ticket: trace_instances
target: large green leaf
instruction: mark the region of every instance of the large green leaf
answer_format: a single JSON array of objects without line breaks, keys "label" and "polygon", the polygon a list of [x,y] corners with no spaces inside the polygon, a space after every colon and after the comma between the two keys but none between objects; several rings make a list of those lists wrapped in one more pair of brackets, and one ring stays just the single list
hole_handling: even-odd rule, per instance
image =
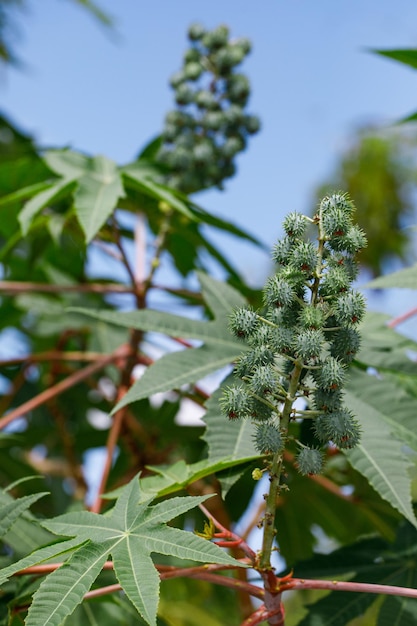
[{"label": "large green leaf", "polygon": [[410,267],[402,269],[384,276],[379,277],[365,284],[363,288],[379,289],[390,288],[398,288],[417,289],[417,264]]},{"label": "large green leaf", "polygon": [[350,392],[345,395],[347,404],[359,418],[362,426],[362,436],[361,443],[353,449],[346,452],[347,457],[354,468],[367,478],[376,491],[405,517],[409,522],[417,527],[417,521],[414,515],[411,500],[411,478],[409,472],[413,462],[412,456],[404,450],[404,444],[394,436],[394,429],[384,418],[384,414],[369,403]]},{"label": "large green leaf", "polygon": [[417,70],[417,49],[373,49],[372,52],[399,62],[407,65]]},{"label": "large green leaf", "polygon": [[148,368],[140,380],[134,383],[128,392],[116,406],[113,412],[126,405],[159,392],[176,389],[187,383],[193,383],[233,361],[245,347],[231,335],[227,327],[227,314],[236,306],[244,304],[244,300],[238,292],[228,285],[204,275],[200,275],[203,295],[215,317],[214,321],[199,321],[152,310],[128,312],[96,311],[77,309],[72,310],[115,325],[147,331],[159,332],[175,337],[191,337],[204,341],[204,346],[197,348],[190,348],[182,351],[166,354]]},{"label": "large green leaf", "polygon": [[126,195],[123,187],[121,178],[115,163],[104,156],[97,156],[91,160],[88,171],[83,174],[78,180],[78,187],[74,197],[75,211],[82,228],[85,234],[87,243],[91,241],[106,221],[111,214],[117,207],[117,201]]},{"label": "large green leaf", "polygon": [[54,184],[49,188],[37,194],[27,202],[25,204],[22,210],[19,214],[19,222],[23,236],[26,236],[29,230],[34,218],[44,207],[70,192],[71,189],[75,187],[76,179],[72,178],[64,178],[64,179]]},{"label": "large green leaf", "polygon": [[51,171],[65,178],[77,178],[83,175],[88,168],[89,162],[89,158],[81,153],[68,150],[52,150],[44,152],[44,160]]},{"label": "large green leaf", "polygon": [[415,375],[416,371],[415,363],[410,358],[409,353],[417,351],[417,343],[403,336],[387,325],[391,317],[387,315],[372,312],[368,312],[361,326],[361,333],[362,339],[361,348],[357,358],[359,362],[377,369],[382,372],[387,371],[397,373],[401,372],[407,374]]},{"label": "large green leaf", "polygon": [[[417,430],[416,426],[417,404],[417,398],[413,393],[409,393],[403,384],[404,380],[395,375],[383,373],[376,376],[356,369],[352,369],[348,380],[347,387],[351,396],[355,396],[368,406],[377,410],[385,425],[389,427],[396,438],[417,452]],[[366,411],[362,418],[365,425],[367,416]],[[414,380],[417,384],[417,371]]]},{"label": "large green leaf", "polygon": [[7,533],[18,518],[35,502],[48,493],[45,492],[43,493],[38,493],[22,497],[17,500],[12,500],[12,501],[2,505],[0,512],[0,537]]},{"label": "large green leaf", "polygon": [[117,579],[132,603],[148,624],[155,625],[159,593],[159,577],[151,558],[151,552],[195,561],[233,565],[241,565],[212,543],[192,533],[167,526],[167,522],[193,508],[205,500],[208,496],[175,498],[150,506],[150,499],[142,503],[139,481],[137,475],[121,493],[110,515],[100,515],[86,511],[69,513],[44,522],[44,526],[53,533],[76,538],[41,550],[0,572],[0,582],[29,564],[42,561],[76,545],[76,549],[64,565],[45,578],[35,595],[26,621],[27,626],[60,626],[68,615],[78,606],[100,572],[105,562],[111,553]]},{"label": "large green leaf", "polygon": [[185,201],[178,197],[171,189],[152,180],[144,172],[139,162],[128,165],[121,169],[121,173],[125,180],[126,186],[130,187],[158,200],[166,202],[171,207],[184,215],[193,221],[199,221],[196,217],[190,210]]},{"label": "large green leaf", "polygon": [[247,457],[242,456],[236,457],[228,457],[217,460],[210,458],[188,465],[182,460],[168,467],[160,466],[149,466],[146,468],[155,472],[156,476],[148,476],[140,480],[142,499],[146,500],[150,497],[162,497],[179,491],[184,489],[189,485],[196,481],[216,473],[238,466],[251,460],[259,455],[255,452]]}]

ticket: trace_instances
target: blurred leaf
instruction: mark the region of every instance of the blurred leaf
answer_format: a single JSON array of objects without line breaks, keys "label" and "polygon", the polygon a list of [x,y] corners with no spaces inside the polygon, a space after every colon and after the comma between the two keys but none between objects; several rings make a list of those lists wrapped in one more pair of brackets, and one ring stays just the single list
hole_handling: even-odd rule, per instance
[{"label": "blurred leaf", "polygon": [[351,391],[346,394],[347,406],[359,417],[362,429],[361,443],[353,449],[345,452],[349,461],[355,469],[364,475],[375,490],[405,517],[409,522],[417,527],[417,521],[414,515],[411,500],[411,479],[409,471],[414,462],[409,453],[405,452],[403,443],[394,436],[393,430],[384,420],[384,415],[365,400],[359,398]]},{"label": "blurred leaf", "polygon": [[417,70],[417,49],[371,49],[371,53],[372,52],[399,62],[407,65]]},{"label": "blurred leaf", "polygon": [[390,274],[379,277],[361,286],[362,288],[369,289],[399,288],[413,289],[417,289],[417,263],[411,267],[399,270]]},{"label": "blurred leaf", "polygon": [[84,173],[78,180],[78,187],[74,196],[74,201],[75,211],[85,234],[87,243],[91,241],[115,209],[119,198],[124,197],[125,193],[120,176],[115,163],[104,156],[98,156],[92,159],[89,171]]}]

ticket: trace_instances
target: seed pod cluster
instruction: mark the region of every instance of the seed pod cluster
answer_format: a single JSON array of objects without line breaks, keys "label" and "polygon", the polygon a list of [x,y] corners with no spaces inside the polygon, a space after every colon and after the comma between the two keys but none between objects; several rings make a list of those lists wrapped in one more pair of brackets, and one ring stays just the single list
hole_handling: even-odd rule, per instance
[{"label": "seed pod cluster", "polygon": [[[365,235],[353,222],[354,205],[345,194],[336,193],[323,198],[313,219],[295,212],[287,216],[283,224],[285,235],[273,248],[272,255],[277,265],[277,272],[267,279],[263,292],[264,308],[258,312],[245,307],[234,311],[229,321],[232,333],[248,345],[236,364],[235,375],[241,381],[225,390],[220,402],[223,413],[231,419],[250,418],[256,422],[255,445],[261,454],[281,453],[288,435],[289,422],[295,418],[312,419],[316,445],[309,447],[299,442],[300,448],[297,458],[297,467],[303,475],[320,473],[323,463],[323,452],[319,449],[332,444],[344,450],[356,446],[360,439],[360,424],[343,402],[343,390],[349,366],[360,348],[360,335],[358,325],[365,312],[364,296],[352,286],[358,271],[355,255],[366,243]],[[306,240],[306,232],[312,226],[318,229],[317,243]],[[302,411],[297,408],[296,400],[302,397],[309,407]]]},{"label": "seed pod cluster", "polygon": [[244,38],[231,40],[229,30],[225,25],[209,31],[199,24],[191,24],[188,33],[190,45],[184,56],[182,69],[171,77],[170,83],[175,93],[176,108],[167,114],[162,135],[162,145],[157,158],[169,170],[163,182],[187,194],[213,186],[221,187],[224,180],[235,174],[235,156],[246,147],[248,136],[257,133],[260,128],[259,118],[246,113],[245,109],[250,95],[250,85],[247,76],[235,70],[251,50],[250,40]]}]

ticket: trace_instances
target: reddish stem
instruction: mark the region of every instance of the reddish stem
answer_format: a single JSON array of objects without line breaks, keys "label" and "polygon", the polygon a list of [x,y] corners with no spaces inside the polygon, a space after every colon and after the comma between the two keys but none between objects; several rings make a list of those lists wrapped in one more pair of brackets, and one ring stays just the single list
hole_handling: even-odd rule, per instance
[{"label": "reddish stem", "polygon": [[400,315],[393,319],[388,323],[388,327],[393,328],[407,320],[417,314],[417,307],[413,308],[407,312]]},{"label": "reddish stem", "polygon": [[[214,525],[217,529],[221,531],[223,537],[229,539],[234,542],[238,542],[239,547],[246,555],[250,560],[252,564],[256,564],[256,554],[244,540],[238,535],[234,533],[222,525],[208,510],[204,505],[200,504],[199,507],[202,512],[206,515],[208,519],[211,519]],[[230,548],[230,542],[229,545]]]},{"label": "reddish stem", "polygon": [[84,368],[75,372],[55,385],[37,395],[13,410],[0,419],[0,430],[16,419],[42,405],[52,398],[60,394],[99,371],[111,363],[119,359],[128,357],[130,353],[130,347],[124,344],[116,349],[113,353],[104,356],[100,359]]}]

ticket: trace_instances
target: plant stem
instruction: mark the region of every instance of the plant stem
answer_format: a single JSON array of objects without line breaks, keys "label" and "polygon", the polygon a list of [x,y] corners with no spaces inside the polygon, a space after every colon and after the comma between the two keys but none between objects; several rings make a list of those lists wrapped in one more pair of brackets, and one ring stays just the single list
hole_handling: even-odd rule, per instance
[{"label": "plant stem", "polygon": [[[261,554],[259,564],[259,569],[265,571],[271,569],[271,554],[275,533],[275,516],[280,486],[280,481],[283,465],[283,456],[282,451],[278,451],[273,457],[270,468],[270,486],[266,501],[263,529],[263,538]],[[302,370],[302,365],[296,361],[292,372],[287,396],[282,410],[280,424],[281,430],[285,434],[287,433],[291,415],[293,403],[295,399],[299,380]]]}]

